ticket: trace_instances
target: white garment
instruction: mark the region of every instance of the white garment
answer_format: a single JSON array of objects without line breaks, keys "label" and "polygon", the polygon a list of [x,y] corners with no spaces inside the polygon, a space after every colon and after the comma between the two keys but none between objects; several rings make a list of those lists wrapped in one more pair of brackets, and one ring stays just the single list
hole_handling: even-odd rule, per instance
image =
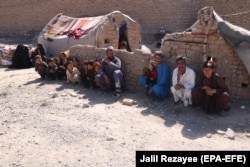
[{"label": "white garment", "polygon": [[191,95],[191,91],[192,89],[195,85],[195,77],[196,77],[195,73],[191,68],[187,67],[186,66],[186,70],[184,74],[180,76],[179,84],[181,84],[186,88],[184,89],[176,90],[175,87],[178,81],[177,80],[178,68],[175,68],[173,72],[172,79],[172,84],[171,91],[174,97],[175,102],[179,102],[177,101],[181,100],[183,101],[185,106],[187,106],[187,102],[188,100],[188,104],[192,105]]},{"label": "white garment", "polygon": [[76,82],[80,83],[81,79],[80,77],[81,73],[80,74],[79,70],[75,67],[74,66],[71,74],[67,69],[66,71],[67,79],[67,83],[71,82],[76,83]]}]

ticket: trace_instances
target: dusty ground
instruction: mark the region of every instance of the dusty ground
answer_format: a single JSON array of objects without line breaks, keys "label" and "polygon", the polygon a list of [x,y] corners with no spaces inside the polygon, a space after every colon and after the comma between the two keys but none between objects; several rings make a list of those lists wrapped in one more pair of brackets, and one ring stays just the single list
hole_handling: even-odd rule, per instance
[{"label": "dusty ground", "polygon": [[[33,68],[20,70],[9,69],[0,65],[0,167],[7,167],[11,166],[20,167],[64,167],[68,166],[73,167],[80,167],[84,166],[93,167],[104,167],[108,166],[117,167],[130,167],[135,166],[135,150],[250,150],[250,100],[234,99],[230,102],[231,110],[226,116],[216,115],[208,117],[198,108],[185,108],[181,105],[173,106],[173,97],[160,101],[147,97],[141,92],[127,92],[119,99],[114,99],[111,94],[107,93],[103,94],[96,90],[83,89],[82,85],[67,84],[66,81],[53,81],[41,80]],[[122,105],[121,101],[125,98],[134,99],[139,104],[131,106]]]}]

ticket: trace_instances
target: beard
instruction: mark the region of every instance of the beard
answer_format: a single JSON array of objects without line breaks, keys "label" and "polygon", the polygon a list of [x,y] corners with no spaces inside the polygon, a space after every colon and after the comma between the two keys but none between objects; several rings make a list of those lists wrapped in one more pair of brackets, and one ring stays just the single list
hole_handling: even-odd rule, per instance
[{"label": "beard", "polygon": [[114,60],[114,56],[108,56],[108,58],[110,61]]}]

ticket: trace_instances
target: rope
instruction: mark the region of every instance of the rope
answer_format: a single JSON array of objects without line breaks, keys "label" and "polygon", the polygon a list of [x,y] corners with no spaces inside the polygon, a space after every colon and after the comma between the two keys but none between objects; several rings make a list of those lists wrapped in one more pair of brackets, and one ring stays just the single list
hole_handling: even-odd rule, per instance
[{"label": "rope", "polygon": [[235,16],[245,14],[250,13],[250,10],[248,10],[243,12],[231,14],[222,15],[220,15],[224,17],[227,16]]}]

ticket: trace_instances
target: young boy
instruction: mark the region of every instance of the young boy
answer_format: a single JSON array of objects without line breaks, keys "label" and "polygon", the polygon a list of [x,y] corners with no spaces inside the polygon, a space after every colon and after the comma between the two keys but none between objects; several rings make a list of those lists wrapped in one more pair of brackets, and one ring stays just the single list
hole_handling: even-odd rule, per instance
[{"label": "young boy", "polygon": [[46,72],[48,66],[46,62],[42,61],[42,59],[40,55],[37,55],[35,58],[35,71],[38,72],[42,79],[45,79],[47,77]]},{"label": "young boy", "polygon": [[83,81],[83,86],[86,88],[90,87],[89,86],[87,78],[88,68],[88,62],[89,61],[85,60],[82,65],[82,68],[80,69],[81,71],[80,70],[81,75],[82,83]]},{"label": "young boy", "polygon": [[58,79],[66,79],[66,70],[67,66],[66,68],[67,62],[67,58],[65,57],[59,57],[59,61],[57,73],[58,75]]},{"label": "young boy", "polygon": [[47,78],[51,80],[56,80],[57,78],[57,71],[58,67],[57,66],[52,58],[50,58],[46,61],[48,62],[47,73],[46,71],[47,75]]},{"label": "young boy", "polygon": [[67,83],[71,82],[76,83],[81,83],[81,76],[80,78],[81,74],[80,71],[75,67],[73,66],[73,62],[71,61],[70,60],[67,64],[67,68],[66,72],[67,78]]},{"label": "young boy", "polygon": [[94,81],[95,77],[94,72],[94,61],[93,60],[89,60],[88,65],[87,75],[87,79],[89,83],[90,88],[94,88]]},{"label": "young boy", "polygon": [[145,74],[146,79],[145,88],[147,91],[149,88],[149,86],[154,86],[152,85],[156,84],[157,80],[157,72],[155,66],[155,62],[151,60],[148,64],[146,73]]}]

